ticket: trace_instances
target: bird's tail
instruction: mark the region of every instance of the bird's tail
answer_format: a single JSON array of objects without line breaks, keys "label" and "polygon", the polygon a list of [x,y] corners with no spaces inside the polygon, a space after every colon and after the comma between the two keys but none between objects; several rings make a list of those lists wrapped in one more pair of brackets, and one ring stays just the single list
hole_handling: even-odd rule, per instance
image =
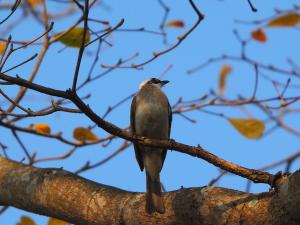
[{"label": "bird's tail", "polygon": [[146,212],[150,214],[154,212],[157,212],[163,214],[165,211],[161,189],[161,187],[160,178],[158,174],[158,178],[155,180],[154,181],[146,170],[146,173],[146,198]]}]

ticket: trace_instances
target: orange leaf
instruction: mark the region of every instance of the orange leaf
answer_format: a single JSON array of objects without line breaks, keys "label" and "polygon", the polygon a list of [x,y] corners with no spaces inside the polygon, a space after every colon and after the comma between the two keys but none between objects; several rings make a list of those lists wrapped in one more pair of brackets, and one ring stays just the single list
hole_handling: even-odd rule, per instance
[{"label": "orange leaf", "polygon": [[27,0],[29,4],[33,7],[39,4],[41,4],[41,0]]},{"label": "orange leaf", "polygon": [[181,20],[174,20],[176,21],[171,21],[166,24],[167,28],[168,27],[183,28],[185,25],[183,21]]},{"label": "orange leaf", "polygon": [[227,76],[231,71],[232,70],[230,66],[228,65],[223,65],[220,71],[219,76],[219,90],[221,95],[223,95],[225,88],[226,84],[226,80]]},{"label": "orange leaf", "polygon": [[263,30],[262,29],[258,29],[253,31],[252,30],[251,35],[254,40],[260,41],[258,42],[263,42],[263,43],[267,42],[267,38]]},{"label": "orange leaf", "polygon": [[58,219],[53,218],[49,218],[48,225],[66,225],[69,223]]},{"label": "orange leaf", "polygon": [[269,27],[290,27],[298,25],[300,22],[300,14],[294,13],[289,13],[282,16],[280,16],[270,21],[267,25]]},{"label": "orange leaf", "polygon": [[25,216],[22,216],[21,219],[21,221],[16,224],[18,225],[36,225],[34,221],[29,217]]},{"label": "orange leaf", "polygon": [[74,129],[73,133],[73,137],[77,140],[81,142],[88,142],[86,141],[94,142],[98,140],[99,140],[97,136],[90,130],[86,128],[82,127],[78,127]]},{"label": "orange leaf", "polygon": [[51,129],[47,124],[39,123],[40,124],[35,124],[34,126],[34,130],[39,133],[45,134],[49,134],[51,133]]},{"label": "orange leaf", "polygon": [[6,42],[2,41],[0,41],[0,54],[1,56],[4,52],[6,47]]}]

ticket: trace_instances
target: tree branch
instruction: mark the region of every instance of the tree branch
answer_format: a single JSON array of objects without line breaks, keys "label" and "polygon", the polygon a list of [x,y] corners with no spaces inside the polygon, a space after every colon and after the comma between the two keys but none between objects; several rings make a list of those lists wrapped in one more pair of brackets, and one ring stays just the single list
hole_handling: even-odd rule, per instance
[{"label": "tree branch", "polygon": [[83,53],[85,49],[86,35],[88,27],[88,23],[89,9],[89,0],[85,0],[84,13],[83,11],[84,28],[82,36],[82,39],[78,55],[75,72],[74,75],[72,89],[74,91],[76,91],[77,82],[78,78],[79,71],[81,63],[81,58],[82,60]]},{"label": "tree branch", "polygon": [[204,149],[199,145],[197,147],[191,146],[177,142],[171,139],[169,140],[155,140],[144,137],[139,136],[131,133],[118,127],[110,122],[106,121],[99,116],[87,105],[70,89],[65,92],[50,88],[39,85],[20,78],[19,77],[15,78],[6,75],[0,72],[0,79],[26,87],[37,91],[42,93],[47,94],[54,96],[61,97],[68,99],[74,103],[86,116],[96,124],[107,132],[114,135],[129,141],[133,142],[137,142],[142,145],[167,149],[174,150],[196,157],[203,159],[208,162],[220,168],[227,171],[238,175],[248,179],[256,183],[265,183],[274,186],[278,177],[266,172],[246,168],[233,163],[229,162],[214,155]]},{"label": "tree branch", "polygon": [[[153,61],[157,58],[177,48],[193,31],[197,28],[200,23],[204,18],[204,16],[199,10],[196,6],[194,2],[191,0],[189,0],[189,2],[192,8],[196,14],[198,18],[194,25],[187,31],[183,34],[181,35],[177,38],[177,42],[169,47],[163,50],[155,52],[153,52],[153,56],[143,62],[142,62],[138,64],[133,64],[129,66],[117,66],[117,68],[129,68],[140,69],[147,64]],[[107,68],[111,68],[116,66],[111,66],[102,64],[102,67]]]},{"label": "tree branch", "polygon": [[164,199],[166,210],[165,214],[154,214],[150,216],[145,213],[145,194],[130,192],[90,181],[60,169],[43,169],[25,165],[20,163],[0,158],[1,165],[0,170],[0,204],[7,206],[12,206],[32,212],[57,218],[80,225],[133,224],[215,224],[241,224],[245,225],[272,224],[283,224],[296,225],[300,218],[299,214],[300,196],[300,170],[292,175],[281,180],[280,191],[256,194],[250,194],[223,188],[210,187],[196,188],[185,188],[164,194]]}]

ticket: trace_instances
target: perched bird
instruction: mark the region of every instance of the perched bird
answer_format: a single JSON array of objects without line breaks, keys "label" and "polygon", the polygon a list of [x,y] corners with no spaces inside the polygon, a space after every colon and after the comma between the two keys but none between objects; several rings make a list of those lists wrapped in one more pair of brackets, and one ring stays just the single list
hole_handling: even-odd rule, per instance
[{"label": "perched bird", "polygon": [[[152,79],[144,81],[140,84],[139,91],[132,101],[131,108],[131,129],[134,134],[153,139],[169,139],[172,119],[172,113],[170,105],[166,96],[161,90],[162,87],[170,81],[162,81],[153,77]],[[146,212],[151,213],[155,212],[164,213],[165,209],[161,191],[160,174],[166,155],[168,149],[142,146],[134,142],[135,156],[142,172],[145,167],[146,173]]]}]

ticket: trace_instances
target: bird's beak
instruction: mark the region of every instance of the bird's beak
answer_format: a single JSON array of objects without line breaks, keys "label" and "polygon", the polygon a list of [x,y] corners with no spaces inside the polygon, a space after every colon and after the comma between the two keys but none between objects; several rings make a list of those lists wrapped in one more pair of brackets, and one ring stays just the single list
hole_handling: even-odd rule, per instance
[{"label": "bird's beak", "polygon": [[166,84],[170,82],[168,80],[164,80],[163,82],[162,80],[162,86],[164,86]]}]

